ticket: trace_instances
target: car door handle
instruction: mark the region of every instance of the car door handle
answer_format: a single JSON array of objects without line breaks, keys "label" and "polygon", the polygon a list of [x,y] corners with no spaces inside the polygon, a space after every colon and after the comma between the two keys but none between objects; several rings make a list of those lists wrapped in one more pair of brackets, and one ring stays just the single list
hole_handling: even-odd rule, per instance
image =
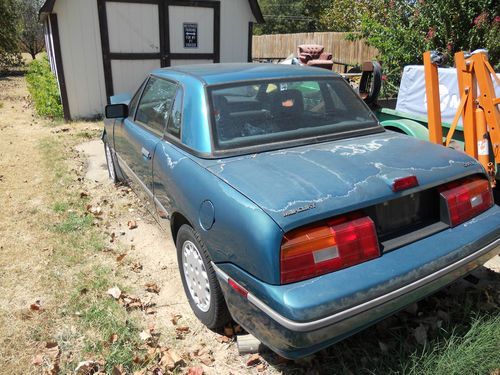
[{"label": "car door handle", "polygon": [[149,151],[143,147],[142,146],[141,152],[143,157],[149,160],[150,158],[151,160],[151,155]]}]

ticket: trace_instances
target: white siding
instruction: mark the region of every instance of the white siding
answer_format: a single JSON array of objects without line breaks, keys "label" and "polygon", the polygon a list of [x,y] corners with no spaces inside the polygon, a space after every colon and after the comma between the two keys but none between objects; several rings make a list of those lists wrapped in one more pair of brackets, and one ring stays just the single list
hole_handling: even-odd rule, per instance
[{"label": "white siding", "polygon": [[156,53],[160,52],[159,22],[158,6],[153,4],[140,4],[113,2],[107,2],[106,7],[108,23],[108,28],[110,48],[110,52],[139,53]]},{"label": "white siding", "polygon": [[[169,6],[169,21],[170,43],[170,53],[213,53],[213,40],[214,18],[214,10],[211,8],[178,6]],[[185,23],[194,23],[198,24],[198,48],[184,48],[184,31],[183,24]]]},{"label": "white siding", "polygon": [[54,11],[58,16],[58,20],[62,58],[71,117],[76,118],[88,118],[102,114],[106,101],[104,78],[97,7],[97,1],[83,0],[60,0],[55,3]]},{"label": "white siding", "polygon": [[171,66],[193,65],[198,64],[208,64],[213,63],[213,60],[206,60],[202,59],[196,60],[184,60],[179,59],[175,60],[171,60]]},{"label": "white siding", "polygon": [[139,87],[139,86],[144,80],[149,72],[160,67],[160,60],[112,60],[111,64],[114,89],[114,94],[128,93],[133,94]]},{"label": "white siding", "polygon": [[220,62],[248,62],[248,26],[249,22],[255,22],[248,0],[221,0],[221,9],[220,52]]}]

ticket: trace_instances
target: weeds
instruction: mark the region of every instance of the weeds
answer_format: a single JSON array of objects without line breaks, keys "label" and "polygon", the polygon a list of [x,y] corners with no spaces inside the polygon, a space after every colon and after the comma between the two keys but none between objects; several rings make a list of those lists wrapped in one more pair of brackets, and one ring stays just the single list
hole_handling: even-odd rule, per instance
[{"label": "weeds", "polygon": [[72,212],[67,215],[67,217],[62,223],[55,225],[55,231],[61,233],[69,233],[79,231],[85,231],[89,229],[92,224],[93,220],[92,216],[85,214],[82,216]]},{"label": "weeds", "polygon": [[429,374],[438,375],[459,375],[463,374],[478,375],[487,374],[496,369],[500,368],[500,315],[490,317],[481,317],[473,319],[470,329],[462,336],[454,333],[446,340],[442,342],[438,341],[429,346],[422,353],[413,355],[408,369],[406,373],[409,375],[425,375]]},{"label": "weeds", "polygon": [[63,116],[63,110],[60,97],[59,90],[56,78],[51,70],[49,61],[46,54],[39,59],[32,61],[29,66],[28,72],[26,76],[26,80],[28,84],[28,89],[33,100],[35,109],[38,115],[54,119],[61,119]]},{"label": "weeds", "polygon": [[59,202],[59,201],[54,203],[53,208],[54,212],[58,213],[62,213],[66,212],[69,208],[69,204],[66,202]]}]

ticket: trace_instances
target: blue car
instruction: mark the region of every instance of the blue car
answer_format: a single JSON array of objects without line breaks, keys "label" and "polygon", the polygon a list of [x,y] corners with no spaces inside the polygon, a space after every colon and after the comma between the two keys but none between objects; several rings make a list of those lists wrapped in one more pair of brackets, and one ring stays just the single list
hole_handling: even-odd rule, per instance
[{"label": "blue car", "polygon": [[218,328],[233,319],[273,350],[286,358],[295,359],[314,353],[365,328],[453,282],[500,252],[500,208],[494,204],[491,187],[482,166],[466,154],[383,129],[368,107],[340,76],[325,70],[305,67],[264,64],[211,64],[154,70],[133,96],[117,95],[107,107],[103,140],[111,179],[129,182],[161,225],[170,229],[176,245],[179,268],[186,295],[196,316],[209,328]]}]

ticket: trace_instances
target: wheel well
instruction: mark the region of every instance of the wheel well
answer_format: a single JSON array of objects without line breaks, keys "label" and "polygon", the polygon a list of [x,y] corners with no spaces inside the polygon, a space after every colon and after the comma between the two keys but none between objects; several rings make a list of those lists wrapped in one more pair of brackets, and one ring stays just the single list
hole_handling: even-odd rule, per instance
[{"label": "wheel well", "polygon": [[192,227],[192,226],[188,220],[180,213],[176,212],[176,213],[172,214],[170,222],[170,224],[172,236],[174,243],[176,243],[177,234],[179,230],[182,225],[186,224]]},{"label": "wheel well", "polygon": [[393,131],[399,133],[403,134],[407,134],[408,135],[406,132],[399,128],[392,126],[384,126],[385,129]]}]

